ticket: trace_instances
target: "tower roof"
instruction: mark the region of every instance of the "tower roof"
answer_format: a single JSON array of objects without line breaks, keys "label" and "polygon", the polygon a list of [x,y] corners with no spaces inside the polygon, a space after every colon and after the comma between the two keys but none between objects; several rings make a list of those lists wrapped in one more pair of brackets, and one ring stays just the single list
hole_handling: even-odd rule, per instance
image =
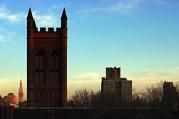
[{"label": "tower roof", "polygon": [[61,18],[63,19],[67,19],[67,16],[65,8],[64,7],[63,12]]},{"label": "tower roof", "polygon": [[30,7],[28,13],[27,18],[32,18],[33,20],[33,17],[32,12]]}]

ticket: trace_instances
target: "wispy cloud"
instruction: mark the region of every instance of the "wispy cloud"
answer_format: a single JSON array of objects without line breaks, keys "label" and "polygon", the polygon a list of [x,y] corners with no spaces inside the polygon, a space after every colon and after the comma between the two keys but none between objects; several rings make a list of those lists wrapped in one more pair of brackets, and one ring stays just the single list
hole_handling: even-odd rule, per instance
[{"label": "wispy cloud", "polygon": [[79,74],[77,75],[69,76],[68,85],[68,95],[69,99],[70,97],[74,92],[75,90],[83,88],[90,89],[95,90],[93,91],[98,91],[100,88],[101,78],[100,74],[92,72],[87,72],[85,73]]},{"label": "wispy cloud", "polygon": [[166,68],[159,68],[151,69],[153,68],[149,69],[140,69],[140,72],[139,70],[134,72],[134,73],[131,74],[128,78],[133,81],[133,87],[138,90],[144,89],[148,86],[150,86],[157,83],[157,82],[164,81],[171,81],[175,83],[177,83],[179,80],[179,67],[170,67]]},{"label": "wispy cloud", "polygon": [[[162,5],[166,4],[170,2],[170,0],[115,0],[115,2],[111,2],[111,0],[107,0],[109,4],[103,5],[98,4],[96,5],[87,5],[83,8],[77,11],[83,13],[100,12],[117,13],[126,15],[130,14],[135,10],[140,7],[140,6],[145,4],[146,5],[150,3],[155,4]],[[103,0],[99,0],[102,4],[103,4]]]},{"label": "wispy cloud", "polygon": [[141,0],[117,0],[116,2],[110,5],[104,6],[103,7],[97,6],[86,9],[84,9],[81,11],[79,12],[85,12],[83,13],[90,12],[117,12],[121,14],[128,14],[138,6]]},{"label": "wispy cloud", "polygon": [[7,40],[7,39],[5,35],[0,34],[0,43],[8,41]]},{"label": "wispy cloud", "polygon": [[168,3],[168,0],[155,0],[156,3],[160,5],[164,5],[164,4]]},{"label": "wispy cloud", "polygon": [[[26,18],[27,13],[21,12],[15,12],[9,9],[4,5],[2,4],[0,4],[0,19],[5,20],[11,23],[16,23],[20,21],[25,20]],[[49,13],[48,9],[45,13],[45,15],[41,14],[41,12],[37,11],[33,11],[33,15],[35,19],[38,24],[38,25],[43,26],[51,26],[55,24],[56,23],[57,23],[56,17],[57,18],[53,13],[53,11],[50,11]]]},{"label": "wispy cloud", "polygon": [[140,1],[141,0],[124,0],[122,1],[121,1],[114,5],[109,7],[108,11],[116,12],[114,11],[122,13],[127,13],[131,12],[131,10],[135,9],[138,5]]},{"label": "wispy cloud", "polygon": [[100,74],[92,72],[88,72],[84,73],[77,75],[69,77],[69,78],[73,80],[76,79],[80,80],[89,79],[94,80],[99,78],[100,76]]},{"label": "wispy cloud", "polygon": [[16,37],[15,33],[7,31],[6,29],[0,28],[0,43],[3,43],[11,41],[13,38],[14,40],[15,35]]},{"label": "wispy cloud", "polygon": [[47,14],[43,15],[38,12],[39,11],[34,11],[33,14],[34,17],[36,22],[39,26],[47,26],[45,27],[50,26],[54,26],[56,24],[57,18],[58,17],[54,17],[56,16],[50,13],[49,15],[49,12],[47,16]]},{"label": "wispy cloud", "polygon": [[7,20],[9,22],[13,23],[18,22],[24,19],[25,19],[25,14],[20,12],[15,13],[7,8],[5,5],[0,5],[0,19]]},{"label": "wispy cloud", "polygon": [[[10,78],[0,78],[0,84],[1,90],[0,91],[0,95],[3,96],[7,95],[9,93],[14,93],[16,96],[18,93],[20,78],[19,77],[17,78],[12,78],[14,79]],[[24,97],[26,100],[26,89],[27,91],[26,86],[25,83],[26,85],[26,80],[22,79],[21,78],[23,85]]]}]

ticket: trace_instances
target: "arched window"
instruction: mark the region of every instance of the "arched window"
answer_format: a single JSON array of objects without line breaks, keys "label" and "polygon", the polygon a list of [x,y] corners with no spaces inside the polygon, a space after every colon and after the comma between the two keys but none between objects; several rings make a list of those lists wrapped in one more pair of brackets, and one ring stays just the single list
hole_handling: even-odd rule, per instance
[{"label": "arched window", "polygon": [[44,77],[45,72],[44,74],[45,70],[45,53],[44,55],[43,51],[39,50],[41,51],[38,51],[34,59],[35,61],[35,84],[37,85],[41,85],[45,84],[45,78],[44,80],[45,75]]},{"label": "arched window", "polygon": [[56,85],[58,81],[59,75],[58,71],[59,73],[59,56],[57,52],[55,51],[53,51],[51,55],[50,61],[51,67],[50,66],[51,74],[51,83],[54,85]]}]

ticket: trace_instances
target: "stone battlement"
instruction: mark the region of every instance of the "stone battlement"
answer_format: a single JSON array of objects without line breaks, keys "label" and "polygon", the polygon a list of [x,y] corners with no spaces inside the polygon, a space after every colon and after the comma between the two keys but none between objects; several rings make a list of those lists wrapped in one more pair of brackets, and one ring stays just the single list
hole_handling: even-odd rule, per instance
[{"label": "stone battlement", "polygon": [[58,32],[62,29],[58,27],[57,28],[49,27],[48,28],[44,27],[43,27],[36,28],[36,31],[39,32]]}]

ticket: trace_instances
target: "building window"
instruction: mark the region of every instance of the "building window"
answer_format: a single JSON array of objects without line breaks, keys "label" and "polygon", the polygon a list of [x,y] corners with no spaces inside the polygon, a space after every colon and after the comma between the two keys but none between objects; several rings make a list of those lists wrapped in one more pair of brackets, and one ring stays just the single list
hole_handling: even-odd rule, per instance
[{"label": "building window", "polygon": [[34,59],[35,61],[35,84],[37,85],[41,85],[45,84],[44,76],[45,77],[44,75],[45,73],[44,74],[45,70],[45,56],[43,52],[41,51],[39,51],[36,55]]},{"label": "building window", "polygon": [[55,51],[53,51],[51,55],[51,60],[50,58],[51,66],[51,80],[53,85],[56,85],[58,81],[59,75],[59,57],[57,52]]}]

